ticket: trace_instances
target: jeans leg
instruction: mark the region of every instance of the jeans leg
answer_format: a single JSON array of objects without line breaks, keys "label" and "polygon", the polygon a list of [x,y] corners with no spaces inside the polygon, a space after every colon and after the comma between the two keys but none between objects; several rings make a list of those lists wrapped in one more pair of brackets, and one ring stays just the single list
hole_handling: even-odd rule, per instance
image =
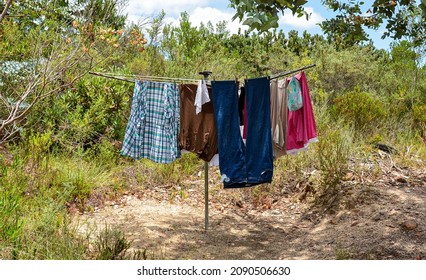
[{"label": "jeans leg", "polygon": [[247,177],[245,157],[245,146],[242,139],[239,124],[238,101],[238,84],[234,81],[212,81],[213,102],[215,118],[218,136],[219,166],[222,177],[222,180],[225,188],[232,188],[241,187],[246,185]]},{"label": "jeans leg", "polygon": [[273,156],[271,130],[270,97],[270,81],[266,78],[259,78],[255,79],[249,79],[246,83],[247,120],[246,155],[246,162],[248,183],[252,185],[270,182],[272,181],[273,169]]}]

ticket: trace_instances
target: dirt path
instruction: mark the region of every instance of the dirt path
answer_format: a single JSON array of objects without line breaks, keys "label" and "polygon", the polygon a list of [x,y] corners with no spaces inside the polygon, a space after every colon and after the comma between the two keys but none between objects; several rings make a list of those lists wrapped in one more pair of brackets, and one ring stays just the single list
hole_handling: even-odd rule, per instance
[{"label": "dirt path", "polygon": [[[95,209],[93,213],[86,213],[79,216],[80,230],[85,231],[97,225],[97,231],[106,224],[121,228],[132,243],[132,249],[137,250],[147,249],[149,258],[162,259],[363,259],[424,259],[426,254],[426,174],[423,170],[391,170],[374,182],[350,180],[346,182],[342,197],[352,199],[346,201],[346,206],[334,211],[319,212],[309,208],[306,203],[291,195],[283,196],[273,200],[268,207],[253,207],[235,199],[233,193],[239,190],[223,190],[218,182],[211,190],[209,231],[204,231],[204,209],[202,183],[197,181],[187,190],[188,195],[184,200],[176,199],[171,203],[167,194],[171,190],[159,187],[152,190],[145,190],[142,195],[126,194],[118,201],[110,202],[104,207]],[[228,194],[227,200],[222,198]]]}]

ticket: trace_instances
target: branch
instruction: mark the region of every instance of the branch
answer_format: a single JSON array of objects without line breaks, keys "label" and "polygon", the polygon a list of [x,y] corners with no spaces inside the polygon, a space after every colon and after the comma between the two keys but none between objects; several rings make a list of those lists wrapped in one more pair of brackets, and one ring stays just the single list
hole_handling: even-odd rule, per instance
[{"label": "branch", "polygon": [[13,1],[14,0],[7,0],[6,3],[6,4],[1,14],[0,15],[0,24],[2,20],[7,16],[7,12]]},{"label": "branch", "polygon": [[[56,95],[71,86],[84,75],[88,74],[95,64],[99,64],[108,59],[108,57],[102,55],[96,59],[86,52],[81,52],[81,41],[69,49],[68,45],[64,45],[62,41],[58,41],[52,48],[46,59],[40,59],[35,61],[35,65],[32,72],[28,76],[25,82],[22,83],[23,90],[18,94],[19,89],[10,89],[17,92],[17,97],[10,103],[6,95],[0,95],[0,104],[6,106],[5,113],[9,113],[6,117],[0,121],[0,144],[11,140],[21,130],[18,126],[32,110],[34,106],[47,97]],[[35,56],[39,58],[43,58],[42,52],[44,44],[37,44],[35,48]]]},{"label": "branch", "polygon": [[19,127],[18,127],[14,125],[9,131],[7,128],[5,128],[6,132],[1,135],[2,138],[0,140],[0,145],[5,143],[11,140],[13,135],[14,137],[18,131],[19,133]]},{"label": "branch", "polygon": [[[82,71],[68,82],[54,87],[46,92],[47,87],[59,79],[61,74],[68,70],[75,68],[79,62],[83,61],[85,54],[78,54],[77,49],[76,49],[67,57],[60,61],[56,65],[58,49],[53,51],[50,55],[48,60],[42,67],[41,71],[28,83],[28,87],[22,94],[18,100],[12,107],[12,108],[7,119],[2,122],[0,126],[0,131],[5,130],[7,126],[21,122],[36,103],[47,97],[55,94],[72,85],[83,76],[89,72],[92,66],[91,62],[88,70]],[[31,101],[24,110],[20,108],[21,104],[28,99],[31,94],[33,97]],[[8,138],[3,138],[0,142],[4,141]],[[10,132],[6,132],[8,135]],[[40,87],[40,89],[36,88]]]}]

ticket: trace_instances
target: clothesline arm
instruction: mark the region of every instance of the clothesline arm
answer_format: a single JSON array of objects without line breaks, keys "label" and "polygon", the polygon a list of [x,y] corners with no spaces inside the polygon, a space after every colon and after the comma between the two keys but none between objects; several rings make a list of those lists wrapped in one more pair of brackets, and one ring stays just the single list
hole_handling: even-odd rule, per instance
[{"label": "clothesline arm", "polygon": [[[131,75],[124,74],[116,75],[105,73],[94,72],[90,71],[89,74],[102,77],[124,81],[134,83],[136,79],[167,82],[175,82],[192,83],[196,83],[199,81],[194,79],[181,78],[161,77],[151,76]],[[123,77],[133,77],[134,79],[133,80]]]},{"label": "clothesline arm", "polygon": [[313,64],[306,66],[296,69],[288,71],[275,74],[275,75],[270,76],[266,77],[270,80],[276,79],[281,77],[290,75],[297,72],[302,71],[307,69],[312,68],[316,66],[316,64]]},{"label": "clothesline arm", "polygon": [[91,72],[90,70],[89,74],[102,77],[107,78],[114,79],[118,80],[123,81],[134,83],[135,81],[136,80],[132,80],[120,77],[110,75],[102,74],[104,73]]}]

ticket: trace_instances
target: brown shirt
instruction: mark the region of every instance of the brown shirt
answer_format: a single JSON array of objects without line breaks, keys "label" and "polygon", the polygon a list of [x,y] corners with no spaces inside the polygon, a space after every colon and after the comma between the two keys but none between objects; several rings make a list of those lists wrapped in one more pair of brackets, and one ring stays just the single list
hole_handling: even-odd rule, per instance
[{"label": "brown shirt", "polygon": [[[206,161],[210,161],[214,155],[218,153],[218,140],[213,108],[213,102],[211,101],[202,105],[202,111],[198,114],[196,114],[196,108],[194,104],[197,90],[197,85],[193,84],[181,84],[179,87],[181,106],[180,107],[180,121],[179,144],[181,149],[196,153],[198,157]],[[208,86],[209,99],[212,100],[212,94],[211,87]]]}]

